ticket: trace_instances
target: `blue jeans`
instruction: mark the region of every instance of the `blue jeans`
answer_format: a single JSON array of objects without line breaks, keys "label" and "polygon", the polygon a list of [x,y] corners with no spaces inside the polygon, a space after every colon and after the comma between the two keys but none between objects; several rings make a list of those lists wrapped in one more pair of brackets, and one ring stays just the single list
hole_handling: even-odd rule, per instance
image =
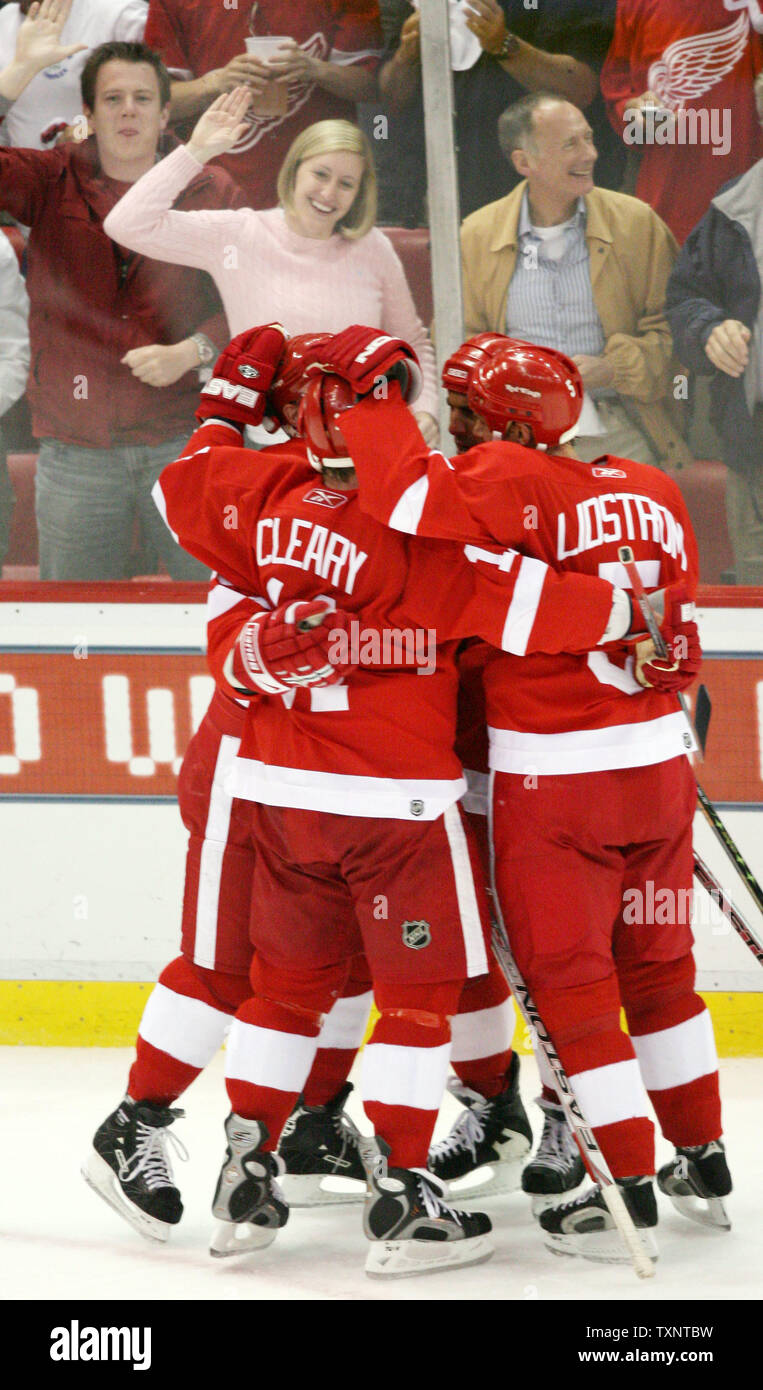
[{"label": "blue jeans", "polygon": [[41,440],[36,472],[36,503],[41,579],[99,581],[128,578],[135,516],[139,518],[146,545],[163,561],[171,577],[178,580],[204,580],[210,571],[177,546],[151,498],[151,490],[164,466],[182,453],[189,437],[180,435],[159,445],[123,445],[102,449],[68,444],[54,439]]}]

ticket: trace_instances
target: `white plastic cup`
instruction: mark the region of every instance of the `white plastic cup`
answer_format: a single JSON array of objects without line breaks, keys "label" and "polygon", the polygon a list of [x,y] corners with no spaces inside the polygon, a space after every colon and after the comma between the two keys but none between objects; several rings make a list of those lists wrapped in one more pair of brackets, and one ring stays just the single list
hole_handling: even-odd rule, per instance
[{"label": "white plastic cup", "polygon": [[[286,115],[288,111],[288,92],[286,83],[278,83],[274,81],[268,83],[268,88],[261,96],[253,97],[250,108],[253,114],[268,116]],[[246,52],[266,63],[274,56],[281,45],[288,41],[288,36],[249,36],[245,38]]]}]

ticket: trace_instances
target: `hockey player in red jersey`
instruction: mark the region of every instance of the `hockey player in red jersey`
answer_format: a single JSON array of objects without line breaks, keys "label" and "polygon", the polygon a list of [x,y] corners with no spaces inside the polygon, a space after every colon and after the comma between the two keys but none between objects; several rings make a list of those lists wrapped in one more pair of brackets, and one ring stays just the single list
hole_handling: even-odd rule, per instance
[{"label": "hockey player in red jersey", "polygon": [[[227,789],[251,804],[252,837],[256,845],[253,999],[236,1014],[228,1051],[228,1087],[234,1111],[227,1124],[228,1150],[214,1209],[226,1227],[218,1254],[242,1247],[237,1235],[246,1226],[246,1248],[270,1243],[288,1214],[277,1187],[273,1150],[314,1056],[320,1017],[342,985],[349,957],[362,940],[373,971],[379,1018],[364,1058],[364,1108],[389,1152],[370,1156],[366,1231],[371,1241],[368,1271],[390,1275],[486,1258],[489,1223],[482,1214],[454,1214],[441,1201],[442,1186],[423,1170],[448,1060],[450,1027],[465,981],[486,972],[485,911],[473,847],[456,803],[465,787],[453,751],[457,638],[477,631],[499,646],[560,647],[583,649],[603,638],[615,607],[613,586],[595,578],[558,575],[537,565],[530,609],[517,583],[523,564],[492,551],[466,558],[462,546],[401,540],[360,512],[350,474],[326,471],[319,486],[303,445],[284,445],[256,456],[241,448],[239,425],[259,420],[282,346],[274,327],[234,339],[202,395],[204,424],[158,484],[157,501],[184,546],[268,599],[273,609],[223,615],[209,628],[212,672],[234,695],[265,692],[254,719],[248,720]],[[385,654],[384,640],[423,630],[439,639],[426,652]],[[322,456],[332,470],[352,464],[330,447]]]},{"label": "hockey player in red jersey", "polygon": [[[691,835],[696,786],[685,756],[691,740],[673,695],[696,675],[701,655],[690,608],[697,577],[696,543],[681,495],[673,480],[646,466],[608,456],[584,465],[564,443],[573,435],[582,393],[577,369],[560,354],[487,334],[464,345],[449,363],[453,409],[468,410],[477,444],[452,460],[427,448],[393,384],[386,400],[371,397],[329,420],[356,463],[362,506],[398,530],[462,539],[473,551],[489,543],[516,546],[565,570],[601,575],[626,586],[617,547],[629,543],[647,588],[667,586],[663,626],[674,660],[659,662],[649,642],[574,655],[492,655],[484,675],[489,730],[495,884],[515,957],[634,1219],[649,1239],[658,1218],[653,1190],[654,1138],[644,1087],[677,1154],[659,1173],[659,1187],[680,1200],[691,1193],[707,1205],[700,1215],[727,1225],[721,1200],[731,1188],[721,1136],[717,1061],[708,1012],[693,987],[692,938],[687,916],[692,877]],[[547,1242],[558,1251],[607,1260],[621,1258],[618,1240],[596,1187],[539,1217]],[[337,335],[323,366],[362,396],[371,329]],[[628,1018],[630,1038],[618,1026],[621,1002]]]}]

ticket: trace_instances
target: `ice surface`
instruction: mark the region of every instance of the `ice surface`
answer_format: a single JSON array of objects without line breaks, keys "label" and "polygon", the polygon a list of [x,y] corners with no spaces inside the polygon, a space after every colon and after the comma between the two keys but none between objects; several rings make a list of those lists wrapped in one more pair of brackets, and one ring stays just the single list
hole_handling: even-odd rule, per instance
[{"label": "ice surface", "polygon": [[[165,1246],[149,1243],[130,1227],[86,1186],[78,1171],[96,1127],[120,1101],[132,1053],[126,1049],[0,1048],[3,1141],[0,1145],[0,1295],[3,1299],[292,1300],[457,1300],[758,1299],[763,1291],[763,1172],[759,1099],[763,1077],[763,1059],[728,1059],[721,1064],[726,1140],[736,1189],[728,1201],[733,1227],[728,1235],[683,1220],[661,1196],[657,1277],[642,1283],[628,1267],[601,1266],[553,1255],[545,1249],[521,1191],[484,1203],[494,1223],[495,1256],[483,1266],[384,1283],[364,1277],[365,1246],[359,1205],[295,1211],[271,1248],[224,1262],[211,1260],[207,1248],[213,1224],[209,1207],[224,1149],[222,1124],[227,1111],[221,1054],[183,1098],[188,1117],[174,1126],[190,1150],[190,1162],[174,1164],[185,1205],[185,1215]],[[522,1057],[522,1092],[537,1136],[541,1112],[531,1102],[539,1087],[534,1060]],[[436,1135],[446,1132],[460,1107],[447,1096]],[[362,1128],[368,1130],[355,1092],[347,1108]],[[664,1161],[672,1150],[660,1139],[657,1161]]]}]

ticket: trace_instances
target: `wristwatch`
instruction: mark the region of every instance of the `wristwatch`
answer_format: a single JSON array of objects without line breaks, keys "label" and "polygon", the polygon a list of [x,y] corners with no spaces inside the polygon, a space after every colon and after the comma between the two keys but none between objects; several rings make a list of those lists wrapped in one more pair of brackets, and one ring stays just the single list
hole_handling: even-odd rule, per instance
[{"label": "wristwatch", "polygon": [[203,367],[208,366],[214,361],[217,355],[217,351],[214,345],[208,337],[201,333],[195,333],[190,335],[192,340],[195,344],[199,355],[199,366]]},{"label": "wristwatch", "polygon": [[503,42],[498,50],[491,52],[490,56],[494,57],[499,62],[514,57],[518,53],[520,46],[520,41],[513,33],[507,30]]}]

